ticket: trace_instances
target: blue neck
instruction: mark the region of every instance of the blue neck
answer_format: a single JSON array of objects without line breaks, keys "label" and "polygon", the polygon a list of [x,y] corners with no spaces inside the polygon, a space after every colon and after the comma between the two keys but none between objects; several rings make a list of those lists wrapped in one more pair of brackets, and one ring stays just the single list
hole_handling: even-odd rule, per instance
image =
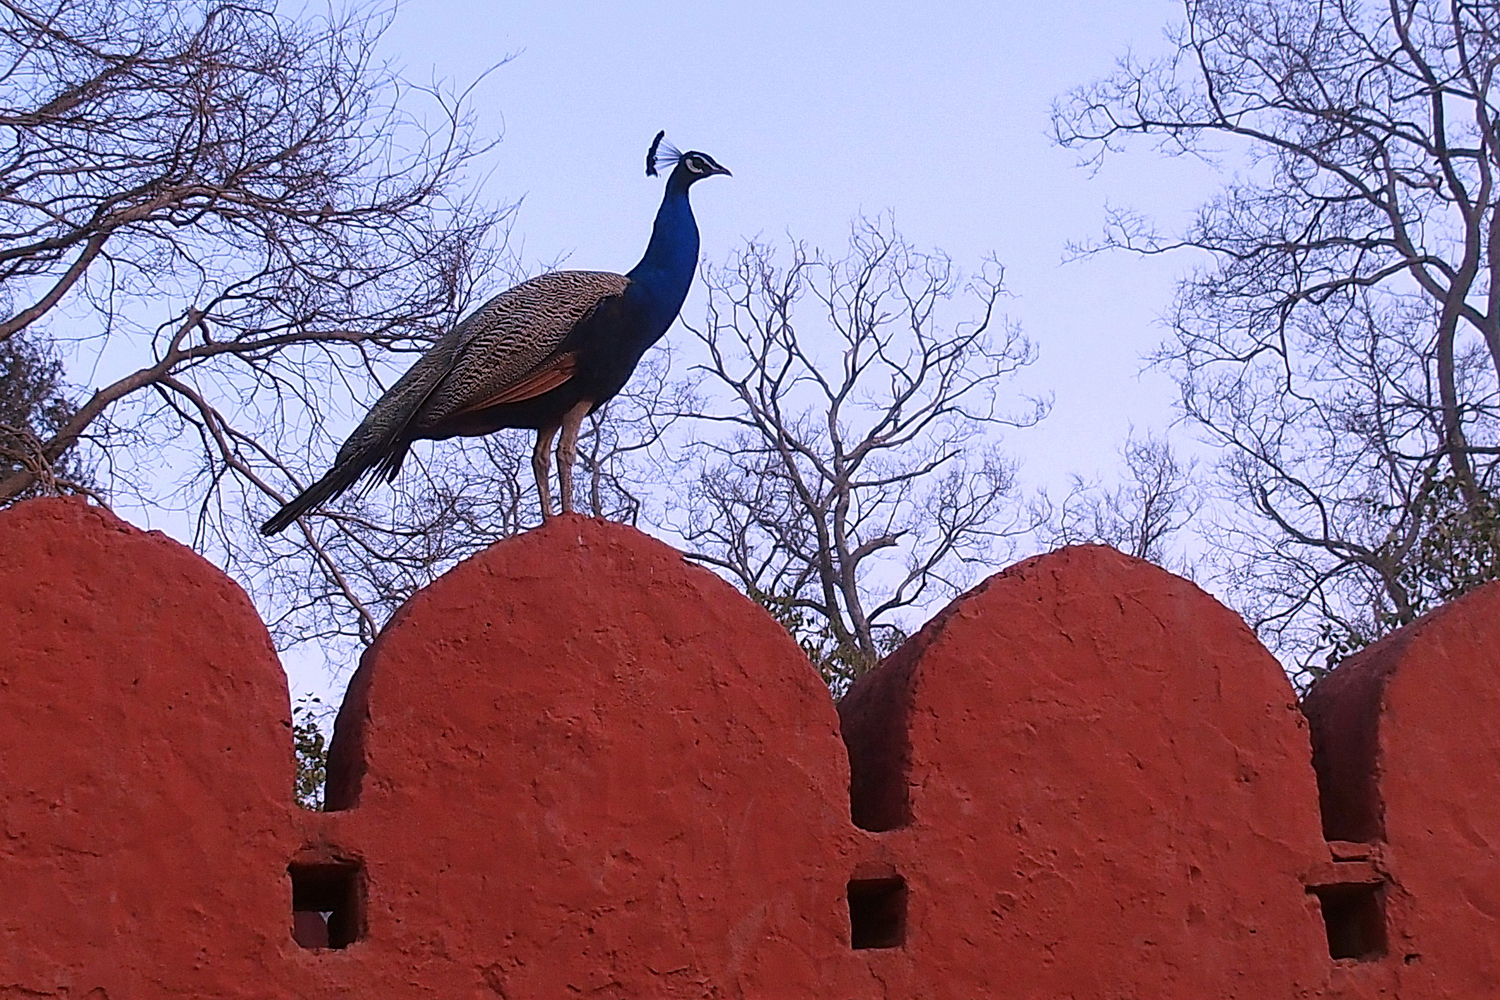
[{"label": "blue neck", "polygon": [[653,342],[663,334],[677,316],[689,288],[698,263],[699,235],[688,197],[689,182],[684,170],[677,168],[669,178],[665,194],[655,219],[651,239],[641,260],[627,275],[645,300]]}]

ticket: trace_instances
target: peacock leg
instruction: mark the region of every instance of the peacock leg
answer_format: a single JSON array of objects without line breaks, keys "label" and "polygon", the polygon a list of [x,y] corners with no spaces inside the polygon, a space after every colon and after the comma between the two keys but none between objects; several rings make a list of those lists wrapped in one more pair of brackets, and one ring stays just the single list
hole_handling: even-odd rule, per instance
[{"label": "peacock leg", "polygon": [[562,432],[558,447],[558,455],[562,513],[569,513],[573,512],[572,479],[573,468],[576,457],[576,445],[581,423],[593,407],[592,401],[585,399],[576,404],[564,415],[562,423]]},{"label": "peacock leg", "polygon": [[549,480],[550,449],[552,441],[558,429],[557,425],[538,428],[537,438],[532,457],[532,465],[538,488],[543,519],[553,517]]}]

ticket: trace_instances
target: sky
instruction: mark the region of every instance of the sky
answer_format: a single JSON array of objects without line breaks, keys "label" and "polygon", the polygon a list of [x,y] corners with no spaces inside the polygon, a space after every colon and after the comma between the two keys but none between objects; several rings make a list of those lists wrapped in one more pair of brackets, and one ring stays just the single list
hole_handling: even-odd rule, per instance
[{"label": "sky", "polygon": [[[1107,205],[1132,206],[1169,227],[1181,225],[1222,180],[1201,163],[1163,158],[1144,146],[1092,172],[1050,138],[1051,103],[1068,90],[1108,73],[1119,56],[1166,54],[1163,31],[1181,12],[1168,0],[952,3],[740,4],[529,2],[495,5],[480,15],[471,1],[407,0],[382,41],[382,55],[414,82],[464,87],[481,77],[470,93],[477,139],[500,138],[478,182],[492,202],[519,202],[511,240],[528,265],[625,271],[639,259],[661,194],[661,180],[644,177],[644,152],[659,128],[680,148],[705,150],[735,174],[696,186],[693,193],[705,261],[722,262],[747,239],[796,239],[839,253],[855,216],[889,212],[901,234],[921,249],[942,248],[969,272],[993,254],[1006,269],[1007,313],[1039,347],[1039,361],[1014,383],[1016,393],[1053,396],[1053,414],[1039,427],[1006,434],[1024,488],[1064,489],[1071,474],[1113,476],[1127,430],[1167,432],[1176,392],[1166,373],[1144,370],[1144,358],[1165,334],[1159,321],[1189,260],[1108,254],[1065,264],[1067,245],[1099,236]],[[294,691],[318,691],[336,705],[346,670],[330,679],[321,663],[288,660]],[[701,282],[682,310],[690,319],[704,315]],[[1180,428],[1170,432],[1174,442],[1192,452],[1191,438]],[[499,273],[481,296],[505,289]]]}]

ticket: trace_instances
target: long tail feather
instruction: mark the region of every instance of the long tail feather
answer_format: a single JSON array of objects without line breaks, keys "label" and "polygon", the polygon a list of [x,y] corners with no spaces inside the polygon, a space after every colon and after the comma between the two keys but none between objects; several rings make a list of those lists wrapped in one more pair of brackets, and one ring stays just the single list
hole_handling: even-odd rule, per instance
[{"label": "long tail feather", "polygon": [[352,487],[370,467],[369,462],[354,462],[346,464],[338,464],[320,479],[298,495],[261,526],[260,530],[263,535],[272,536],[283,530],[295,520],[313,508],[337,497]]}]

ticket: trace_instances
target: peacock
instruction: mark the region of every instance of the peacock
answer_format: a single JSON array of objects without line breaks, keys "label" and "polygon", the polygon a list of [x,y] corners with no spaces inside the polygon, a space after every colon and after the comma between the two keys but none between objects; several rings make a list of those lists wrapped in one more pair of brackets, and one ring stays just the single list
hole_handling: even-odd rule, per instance
[{"label": "peacock", "polygon": [[342,494],[372,470],[389,482],[395,478],[413,441],[484,435],[503,428],[529,428],[537,433],[532,459],[544,519],[553,515],[549,484],[551,443],[561,430],[557,451],[561,509],[572,512],[572,472],[581,421],[623,389],[645,351],[661,338],[678,315],[698,264],[699,234],[688,197],[691,185],[711,175],[731,173],[706,153],[677,150],[658,132],[647,154],[646,175],[672,167],[645,254],[628,274],[574,270],[544,273],[495,296],[437,341],[376,403],[339,450],[331,469],[260,526],[263,535],[275,535],[308,511]]}]

